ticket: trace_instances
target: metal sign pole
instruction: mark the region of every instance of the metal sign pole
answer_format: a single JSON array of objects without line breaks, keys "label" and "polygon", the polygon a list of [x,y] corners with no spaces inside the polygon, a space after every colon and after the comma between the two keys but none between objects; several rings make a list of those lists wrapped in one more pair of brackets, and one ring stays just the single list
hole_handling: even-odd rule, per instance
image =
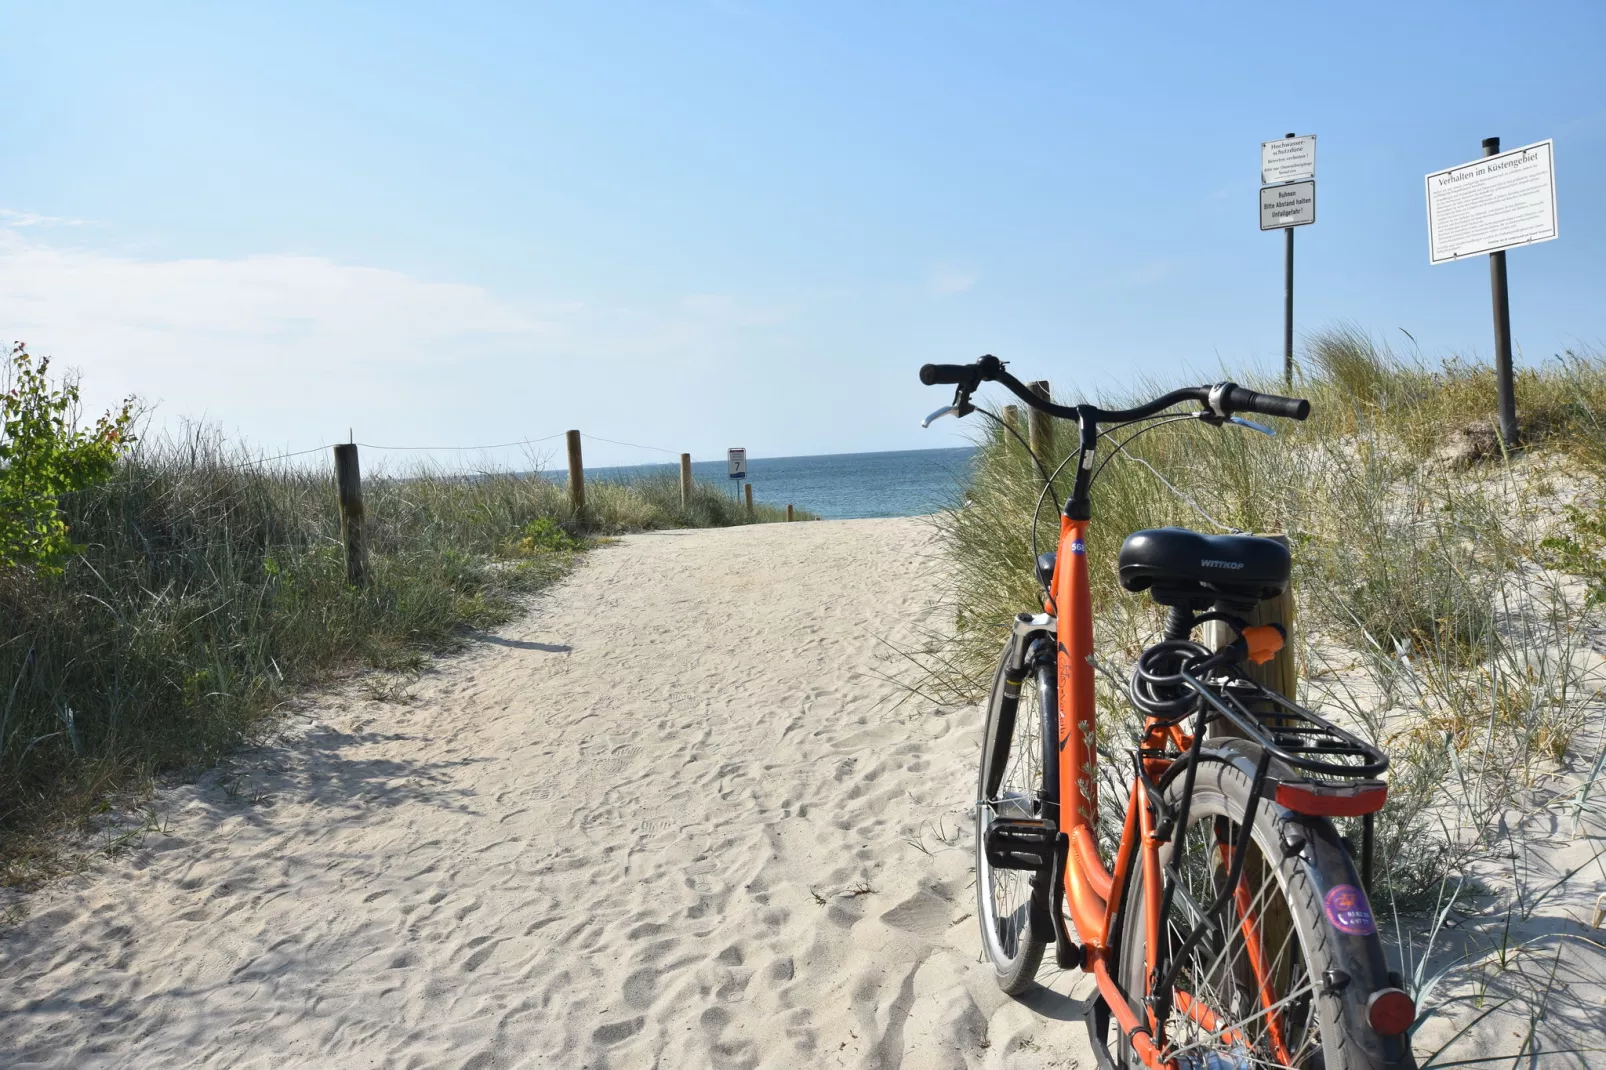
[{"label": "metal sign pole", "polygon": [[[1285,319],[1284,342],[1284,374],[1285,386],[1291,393],[1293,370],[1293,314],[1294,292],[1293,286],[1294,268],[1294,227],[1285,228]],[[1289,132],[1285,137],[1292,138],[1296,136],[1294,132]]]},{"label": "metal sign pole", "polygon": [[[1518,439],[1518,429],[1514,392],[1514,378],[1511,345],[1510,311],[1505,249],[1489,253],[1498,394],[1498,413],[1500,437],[1506,449],[1516,448]],[[1485,157],[1499,154],[1500,138],[1492,137],[1482,140]]]}]

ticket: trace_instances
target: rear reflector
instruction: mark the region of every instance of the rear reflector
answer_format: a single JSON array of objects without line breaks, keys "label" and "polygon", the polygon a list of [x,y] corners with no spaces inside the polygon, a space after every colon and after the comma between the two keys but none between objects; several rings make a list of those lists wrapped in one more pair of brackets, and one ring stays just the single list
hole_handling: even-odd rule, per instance
[{"label": "rear reflector", "polygon": [[1380,781],[1345,781],[1320,782],[1312,781],[1279,783],[1275,791],[1275,799],[1278,804],[1297,812],[1311,815],[1352,817],[1379,811],[1387,800],[1387,784]]},{"label": "rear reflector", "polygon": [[1414,1021],[1416,1011],[1413,999],[1405,992],[1396,988],[1386,988],[1373,993],[1367,1004],[1367,1014],[1369,1023],[1376,1032],[1383,1035],[1397,1035],[1405,1032]]}]

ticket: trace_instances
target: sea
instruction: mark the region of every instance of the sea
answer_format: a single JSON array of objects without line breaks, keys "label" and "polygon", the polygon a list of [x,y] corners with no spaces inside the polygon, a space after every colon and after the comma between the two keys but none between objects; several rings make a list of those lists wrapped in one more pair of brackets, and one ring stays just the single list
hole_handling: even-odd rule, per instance
[{"label": "sea", "polygon": [[[752,483],[755,502],[783,506],[790,504],[826,519],[916,516],[932,513],[958,502],[974,452],[972,447],[790,457],[749,457],[747,482]],[[678,472],[678,464],[586,469],[586,480],[625,480]],[[740,482],[728,479],[727,462],[721,461],[693,461],[693,474],[696,481],[728,485],[733,496],[740,493]]]}]

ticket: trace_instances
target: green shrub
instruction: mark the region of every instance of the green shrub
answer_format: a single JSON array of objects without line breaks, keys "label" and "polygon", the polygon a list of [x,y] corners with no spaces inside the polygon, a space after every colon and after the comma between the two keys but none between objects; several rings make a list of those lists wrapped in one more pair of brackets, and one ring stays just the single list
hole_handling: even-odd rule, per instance
[{"label": "green shrub", "polygon": [[29,569],[58,574],[61,560],[74,549],[59,504],[60,497],[92,486],[109,476],[118,457],[131,442],[132,398],[119,411],[101,416],[91,428],[78,428],[79,387],[74,377],[65,378],[57,388],[50,385],[48,357],[36,363],[20,341],[12,346],[6,381],[0,384],[0,570]]}]

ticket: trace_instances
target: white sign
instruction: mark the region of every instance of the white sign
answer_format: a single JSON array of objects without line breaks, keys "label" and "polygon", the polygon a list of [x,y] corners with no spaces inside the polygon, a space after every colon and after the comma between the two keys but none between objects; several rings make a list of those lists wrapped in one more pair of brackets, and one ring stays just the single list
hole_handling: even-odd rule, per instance
[{"label": "white sign", "polygon": [[1260,230],[1283,229],[1315,223],[1315,181],[1306,181],[1266,187],[1260,190]]},{"label": "white sign", "polygon": [[733,448],[728,450],[728,470],[730,479],[745,479],[747,474],[747,461],[745,448]]},{"label": "white sign", "polygon": [[1261,179],[1263,186],[1315,178],[1316,135],[1307,135],[1262,142],[1262,154]]},{"label": "white sign", "polygon": [[1557,238],[1557,223],[1551,139],[1425,176],[1430,246],[1430,262],[1435,264]]}]

